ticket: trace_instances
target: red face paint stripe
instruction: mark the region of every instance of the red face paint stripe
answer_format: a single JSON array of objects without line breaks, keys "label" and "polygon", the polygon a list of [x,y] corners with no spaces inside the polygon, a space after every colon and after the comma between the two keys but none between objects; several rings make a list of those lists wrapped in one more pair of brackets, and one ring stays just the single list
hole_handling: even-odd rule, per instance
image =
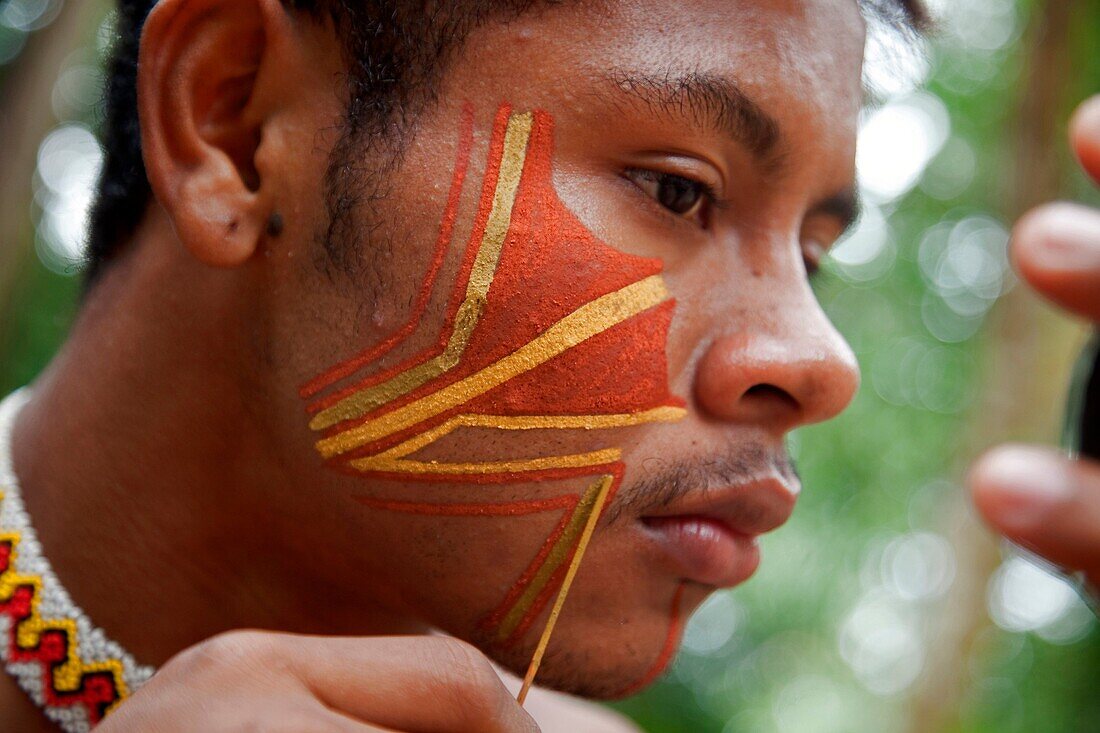
[{"label": "red face paint stripe", "polygon": [[502,104],[495,115],[487,167],[483,182],[481,201],[472,233],[469,240],[458,279],[462,286],[454,289],[448,311],[455,315],[464,296],[466,285],[470,279],[477,253],[487,227],[492,209],[494,193],[500,176],[504,153],[506,133],[513,110],[510,104]]},{"label": "red face paint stripe", "polygon": [[[595,507],[605,507],[622,481],[621,448],[604,448],[571,455],[449,463],[417,459],[419,453],[456,429],[467,427],[544,430],[605,429],[680,419],[684,403],[669,393],[664,349],[674,304],[660,276],[661,261],[628,255],[599,241],[558,199],[552,183],[553,122],[546,112],[514,114],[503,104],[495,121],[478,210],[450,300],[438,347],[318,401],[311,427],[324,435],[317,448],[338,470],[382,480],[486,486],[604,475]],[[576,546],[566,547],[580,518],[581,494],[574,494],[568,507],[555,503],[444,504],[358,497],[365,507],[432,516],[514,516],[541,511],[562,511],[561,517],[500,604],[478,626],[495,627],[502,643],[518,643],[558,591],[555,609],[561,609],[564,577],[572,578],[581,555]],[[587,541],[603,510],[585,510],[583,541]],[[548,622],[536,654],[540,659],[552,627]]]},{"label": "red face paint stripe", "polygon": [[[430,483],[445,483],[487,485],[498,485],[502,483],[539,482],[587,476],[602,473],[615,473],[616,464],[606,464],[598,466],[561,469],[546,469],[528,472],[485,474],[417,474],[378,472],[368,472],[371,477],[387,480]],[[333,468],[347,475],[362,478],[364,473],[353,468],[334,462]]]},{"label": "red face paint stripe", "polygon": [[423,503],[392,501],[363,496],[352,497],[360,503],[372,508],[402,513],[435,516],[520,516],[560,509],[571,509],[577,502],[577,495],[564,495],[548,499],[517,502],[469,504],[463,503],[449,504]]},{"label": "red face paint stripe", "polygon": [[485,631],[491,630],[497,626],[522,595],[567,527],[570,519],[571,512],[577,501],[572,504],[559,520],[554,529],[547,537],[534,558],[528,565],[523,573],[509,589],[504,599],[493,612],[485,617],[479,625]]},{"label": "red face paint stripe", "polygon": [[[540,394],[554,394],[555,411],[561,414],[597,417],[615,413],[641,413],[657,407],[684,407],[684,401],[667,393],[666,376],[649,366],[644,380],[638,377],[636,383],[622,381],[622,372],[635,367],[638,353],[661,348],[661,334],[667,333],[674,305],[670,300],[646,310],[574,346],[561,354],[466,403],[375,441],[358,446],[342,454],[353,458],[380,452],[414,436],[427,432],[452,417],[465,412],[532,415],[547,408],[539,399]],[[424,396],[424,390],[419,390],[394,400],[359,418],[333,426],[322,433],[326,440],[353,430],[403,408]],[[460,367],[432,384],[436,389],[444,388],[465,377]],[[663,400],[654,402],[654,395],[661,388],[666,390]],[[578,375],[584,375],[583,390],[578,390]]]},{"label": "red face paint stripe", "polygon": [[652,667],[638,680],[612,696],[614,698],[620,698],[632,695],[649,686],[663,673],[673,659],[679,644],[684,622],[681,605],[685,584],[681,583],[677,588],[671,603],[670,614],[670,623],[665,642],[659,655]]},{"label": "red face paint stripe", "polygon": [[506,106],[498,111],[490,144],[489,161],[485,175],[482,196],[474,228],[471,234],[447,312],[448,316],[435,345],[426,349],[391,368],[369,376],[310,405],[309,411],[315,413],[332,406],[349,396],[363,389],[383,382],[442,353],[453,329],[459,306],[465,291],[492,208],[493,196],[500,171],[500,166],[511,108]]},{"label": "red face paint stripe", "polygon": [[[509,636],[508,644],[518,641],[523,632],[528,630],[554,594],[566,572],[576,551],[575,546],[562,560],[558,568],[552,575],[531,605],[524,614],[516,628]],[[536,572],[545,562],[552,546],[558,542],[571,518],[568,513],[544,546],[545,550],[536,561],[538,566],[517,581],[509,595],[518,599],[531,583]],[[606,508],[611,505],[621,483],[623,472],[622,464],[618,464],[609,470],[612,482],[604,507],[601,511],[601,517]],[[514,605],[514,601],[508,605]],[[499,617],[497,623],[501,622]]]},{"label": "red face paint stripe", "polygon": [[[552,532],[546,539],[535,557],[524,572],[509,590],[507,595],[498,608],[483,621],[482,627],[487,629],[497,625],[520,598],[534,579],[539,570],[547,560],[554,547],[560,540],[573,518],[573,514],[581,500],[580,495],[574,495],[574,501],[568,512],[564,513]],[[609,501],[613,497],[622,476],[621,466],[611,466],[609,472],[613,483],[608,496]],[[551,595],[556,584],[550,579],[548,584]],[[567,566],[572,553],[570,553],[561,566]]]},{"label": "red face paint stripe", "polygon": [[566,574],[574,553],[570,553],[569,558],[554,573],[550,580],[542,590],[516,628],[503,644],[506,649],[516,646],[522,639],[549,604],[554,597]]},{"label": "red face paint stripe", "polygon": [[[606,484],[607,488],[602,507],[607,506],[606,501],[614,494],[619,478],[614,474],[605,476],[590,486],[570,513],[566,514],[525,575],[518,580],[509,595],[509,599],[516,599],[502,603],[503,616],[495,616],[498,642],[506,642],[507,638],[515,636],[516,627],[526,622],[528,627],[542,607],[538,599],[554,592],[563,576],[558,572],[563,568],[568,569],[577,551],[577,542],[584,533],[584,527],[596,512],[595,522],[603,515],[603,508],[596,509]],[[549,575],[545,572],[549,563]]]},{"label": "red face paint stripe", "polygon": [[[433,257],[409,319],[398,331],[384,341],[337,365],[304,385],[299,392],[302,399],[310,398],[332,385],[348,377],[381,357],[413,333],[420,323],[435,286],[437,277],[452,240],[454,226],[468,168],[473,139],[474,112],[472,104],[466,103],[463,108],[461,130],[452,181]],[[311,406],[311,410],[322,409],[318,406]]]}]

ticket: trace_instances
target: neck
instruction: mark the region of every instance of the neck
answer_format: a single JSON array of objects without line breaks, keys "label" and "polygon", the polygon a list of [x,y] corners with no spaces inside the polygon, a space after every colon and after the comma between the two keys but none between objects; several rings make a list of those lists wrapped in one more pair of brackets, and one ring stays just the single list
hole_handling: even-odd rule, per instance
[{"label": "neck", "polygon": [[152,215],[142,228],[132,254],[112,266],[88,298],[66,345],[34,387],[33,399],[16,422],[13,444],[14,466],[31,520],[61,582],[92,620],[145,664],[159,664],[182,649],[226,629],[249,627],[309,633],[404,633],[421,630],[370,597],[348,591],[347,568],[336,568],[305,532],[299,508],[279,507],[262,498],[293,496],[294,483],[281,467],[278,452],[251,406],[259,388],[245,376],[256,373],[256,358],[247,352],[247,303],[241,301],[238,272],[216,271],[188,261],[164,217]]}]

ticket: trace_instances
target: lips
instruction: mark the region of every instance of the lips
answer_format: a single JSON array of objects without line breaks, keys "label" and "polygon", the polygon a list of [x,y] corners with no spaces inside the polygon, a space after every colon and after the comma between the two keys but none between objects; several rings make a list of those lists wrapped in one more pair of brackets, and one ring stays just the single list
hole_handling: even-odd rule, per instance
[{"label": "lips", "polygon": [[661,550],[675,572],[685,579],[709,586],[732,587],[745,581],[755,572],[760,560],[757,540],[759,536],[784,524],[793,511],[799,489],[797,483],[777,476],[768,476],[754,481],[721,488],[694,491],[656,513],[641,518],[645,533]]}]

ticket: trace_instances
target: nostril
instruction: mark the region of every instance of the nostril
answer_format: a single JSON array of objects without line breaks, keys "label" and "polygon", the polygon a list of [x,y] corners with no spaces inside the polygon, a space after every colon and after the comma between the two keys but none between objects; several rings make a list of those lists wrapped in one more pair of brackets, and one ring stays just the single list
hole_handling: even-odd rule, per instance
[{"label": "nostril", "polygon": [[790,409],[798,409],[799,405],[798,401],[789,393],[781,388],[770,384],[763,383],[752,386],[744,392],[742,399],[757,402],[769,402],[775,404],[781,405]]},{"label": "nostril", "polygon": [[858,378],[854,356],[831,327],[826,322],[823,327],[811,329],[791,326],[788,335],[763,334],[745,330],[723,335],[710,344],[698,362],[693,396],[701,412],[720,421],[755,424],[776,433],[832,418],[852,399]]}]

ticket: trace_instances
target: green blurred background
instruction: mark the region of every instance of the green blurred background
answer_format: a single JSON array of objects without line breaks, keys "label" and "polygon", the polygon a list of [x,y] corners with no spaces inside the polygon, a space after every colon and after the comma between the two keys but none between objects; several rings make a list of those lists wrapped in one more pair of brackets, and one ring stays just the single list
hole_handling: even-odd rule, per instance
[{"label": "green blurred background", "polygon": [[[980,527],[960,486],[969,460],[984,448],[1005,440],[1057,442],[1068,375],[1087,331],[1044,305],[1018,285],[1007,264],[1006,243],[1012,220],[1036,203],[1064,196],[1099,203],[1065,146],[1065,125],[1075,104],[1100,90],[1100,3],[1096,0],[937,0],[939,27],[930,41],[916,42],[876,29],[869,44],[869,103],[860,133],[859,171],[867,208],[858,230],[837,248],[815,283],[821,301],[858,354],[865,380],[855,404],[837,422],[798,433],[791,445],[807,485],[792,523],[765,539],[763,568],[748,585],[713,597],[693,620],[671,674],[648,693],[617,705],[653,733],[1059,732],[1100,731],[1100,632],[1095,618],[1067,583],[1003,548]],[[102,63],[113,36],[110,3],[103,0],[0,0],[0,394],[33,380],[63,338],[76,308],[84,218],[101,157],[94,133],[101,121]]]}]

